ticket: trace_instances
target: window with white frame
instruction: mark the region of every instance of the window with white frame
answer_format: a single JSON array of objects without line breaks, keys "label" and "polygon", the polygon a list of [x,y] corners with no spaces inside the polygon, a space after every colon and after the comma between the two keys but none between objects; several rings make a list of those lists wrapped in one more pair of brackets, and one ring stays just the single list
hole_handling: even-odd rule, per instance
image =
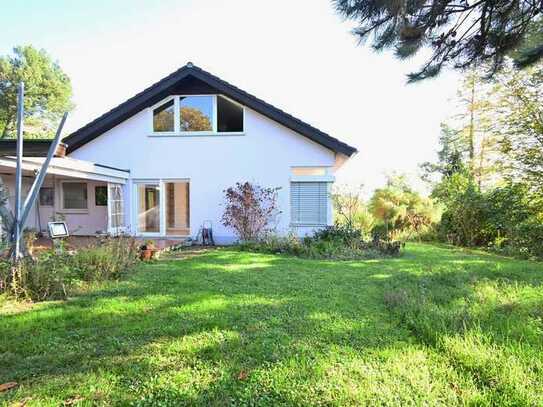
[{"label": "window with white frame", "polygon": [[42,206],[54,206],[54,189],[51,187],[41,187],[39,193],[39,205]]},{"label": "window with white frame", "polygon": [[202,134],[206,135],[213,134],[244,133],[244,108],[237,103],[221,95],[181,95],[172,97],[152,109],[152,129],[154,134]]},{"label": "window with white frame", "polygon": [[243,107],[222,96],[217,96],[217,128],[218,132],[244,132],[244,116]]},{"label": "window with white frame", "polygon": [[62,190],[62,208],[72,210],[85,210],[88,208],[88,204],[87,183],[81,182],[61,182]]},{"label": "window with white frame", "polygon": [[214,108],[213,104],[214,100],[214,96],[179,96],[179,124],[181,132],[199,132],[204,131],[209,132],[213,131],[213,123],[214,117],[213,112]]},{"label": "window with white frame", "polygon": [[170,100],[159,106],[153,110],[153,132],[174,132],[174,100]]},{"label": "window with white frame", "polygon": [[296,225],[319,226],[327,224],[328,201],[329,197],[328,190],[328,182],[291,182],[290,194],[291,202],[291,223]]},{"label": "window with white frame", "polygon": [[118,184],[108,184],[108,192],[109,202],[108,209],[109,221],[110,233],[116,235],[123,231],[124,206],[123,193],[122,186]]}]

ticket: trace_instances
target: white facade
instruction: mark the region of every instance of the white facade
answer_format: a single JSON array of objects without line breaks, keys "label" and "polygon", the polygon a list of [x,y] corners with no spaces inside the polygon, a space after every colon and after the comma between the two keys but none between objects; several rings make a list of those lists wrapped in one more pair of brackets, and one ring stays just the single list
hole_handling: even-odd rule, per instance
[{"label": "white facade", "polygon": [[[314,229],[315,225],[293,225],[291,221],[290,194],[290,182],[305,180],[333,182],[334,171],[345,161],[346,157],[316,143],[249,108],[244,107],[244,130],[242,134],[229,135],[157,135],[152,133],[152,112],[150,108],[141,111],[69,154],[72,158],[93,162],[130,171],[124,190],[125,211],[125,223],[132,234],[145,235],[138,228],[138,199],[136,184],[143,181],[155,183],[164,197],[164,183],[170,180],[189,181],[190,236],[195,237],[204,221],[211,221],[216,243],[229,243],[235,240],[234,232],[224,227],[220,221],[224,208],[224,190],[238,182],[250,181],[265,187],[280,187],[279,198],[280,213],[276,230],[283,235],[291,230],[299,234],[304,234]],[[315,176],[293,176],[292,167],[326,167],[326,174]],[[326,223],[331,224],[333,220],[330,200],[328,200]],[[165,236],[164,220],[159,231],[148,235]],[[166,207],[162,198],[161,211]]]}]

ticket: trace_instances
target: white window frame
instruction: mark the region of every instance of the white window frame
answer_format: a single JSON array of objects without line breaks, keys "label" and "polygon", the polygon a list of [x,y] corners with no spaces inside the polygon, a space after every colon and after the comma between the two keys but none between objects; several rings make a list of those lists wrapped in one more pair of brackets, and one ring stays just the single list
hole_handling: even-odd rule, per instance
[{"label": "white window frame", "polygon": [[[163,200],[163,192],[162,181],[155,179],[144,179],[142,180],[135,180],[132,185],[133,185],[133,191],[132,195],[133,209],[132,207],[133,218],[132,220],[136,234],[136,235],[140,236],[157,237],[161,236],[163,220],[162,212]],[[157,232],[143,232],[139,230],[139,223],[138,219],[139,213],[139,202],[138,187],[141,185],[157,185],[159,188],[159,214],[160,218],[159,231]]]},{"label": "white window frame", "polygon": [[[38,203],[40,207],[47,208],[54,208],[55,206],[55,190],[54,186],[42,186],[40,189],[38,199]],[[46,205],[41,203],[41,197],[42,191],[45,189],[51,189],[52,193],[53,202],[52,205]]]},{"label": "white window frame", "polygon": [[[59,180],[59,185],[60,203],[59,201],[60,210],[64,213],[85,214],[89,213],[89,200],[90,196],[89,189],[89,183],[83,180]],[[72,183],[85,184],[87,192],[87,208],[82,209],[72,208],[65,208],[64,203],[64,184],[69,184],[67,183]]]},{"label": "white window frame", "polygon": [[[124,233],[127,231],[125,223],[125,213],[124,192],[124,188],[122,184],[108,183],[107,186],[107,203],[108,225],[108,233],[113,236]],[[111,189],[120,187],[120,209],[121,219],[122,225],[113,228],[112,222],[114,213],[113,210],[113,205],[115,201],[113,198]]]},{"label": "white window frame", "polygon": [[[167,137],[176,136],[190,137],[197,136],[240,136],[245,135],[246,115],[246,110],[244,106],[222,94],[181,94],[179,95],[173,95],[166,98],[148,108],[149,114],[150,130],[150,136],[157,137],[163,136]],[[185,97],[212,97],[212,131],[180,131],[180,121],[179,116],[180,98]],[[217,96],[222,97],[241,108],[243,116],[243,130],[240,132],[217,132],[218,125]],[[174,100],[174,131],[162,132],[158,132],[154,131],[153,122],[153,113],[155,109],[172,100]]]},{"label": "white window frame", "polygon": [[[175,129],[179,129],[179,118],[176,112],[178,111],[179,103],[178,97],[174,96],[169,96],[156,104],[149,108],[150,110],[150,130],[152,134],[168,136],[169,135],[175,135],[176,133]],[[174,131],[164,131],[162,132],[154,130],[154,110],[169,102],[169,101],[174,100]]]},{"label": "white window frame", "polygon": [[[166,235],[166,202],[165,198],[166,190],[166,183],[175,182],[187,182],[190,189],[191,182],[190,178],[169,178],[137,179],[132,182],[132,223],[137,236],[148,237],[165,237],[169,238],[186,237],[179,235]],[[144,184],[158,185],[160,197],[159,208],[160,221],[159,232],[143,232],[138,229],[139,224],[138,219],[139,201],[138,190],[138,186]],[[192,236],[192,229],[191,222],[189,222],[189,232],[188,236]],[[189,208],[192,207],[190,202],[192,195],[189,193]]]}]

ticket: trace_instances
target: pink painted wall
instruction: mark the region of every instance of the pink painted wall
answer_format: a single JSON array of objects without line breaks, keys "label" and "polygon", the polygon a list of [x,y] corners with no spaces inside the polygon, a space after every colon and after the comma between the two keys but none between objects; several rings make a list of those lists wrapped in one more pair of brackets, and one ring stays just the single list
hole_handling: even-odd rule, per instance
[{"label": "pink painted wall", "polygon": [[[103,232],[107,231],[107,206],[95,206],[95,186],[107,186],[107,183],[72,178],[68,178],[56,176],[47,176],[45,181],[43,187],[54,187],[54,206],[40,206],[38,202],[32,209],[26,222],[25,227],[30,229],[39,230],[47,233],[47,223],[53,220],[64,220],[67,224],[70,235],[94,235],[98,232]],[[87,193],[88,201],[86,210],[66,210],[62,209],[61,200],[61,189],[62,181],[73,181],[82,182],[87,184]],[[13,175],[2,175],[6,186],[9,190],[9,204],[13,209],[15,201],[15,181]],[[32,177],[23,177],[23,193],[25,198],[29,190],[33,181]]]}]

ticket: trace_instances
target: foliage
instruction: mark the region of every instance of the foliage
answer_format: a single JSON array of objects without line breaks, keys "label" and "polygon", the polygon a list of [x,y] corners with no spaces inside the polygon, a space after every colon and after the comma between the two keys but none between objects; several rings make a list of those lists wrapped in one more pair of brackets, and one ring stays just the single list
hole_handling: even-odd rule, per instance
[{"label": "foliage", "polygon": [[501,167],[500,152],[500,136],[496,133],[500,127],[496,119],[497,100],[500,89],[498,82],[491,82],[486,79],[482,68],[470,70],[466,72],[460,86],[455,100],[456,108],[454,113],[441,127],[440,144],[441,148],[438,154],[438,163],[434,164],[426,163],[422,165],[426,172],[426,178],[430,179],[432,173],[439,173],[443,175],[449,175],[464,168],[469,169],[479,189],[491,188],[494,183],[499,179]]},{"label": "foliage", "polygon": [[[488,206],[483,193],[478,190],[474,183],[468,183],[465,185],[465,189],[459,189],[457,193],[451,194],[451,198],[445,204],[446,210],[443,212],[440,224],[438,228],[439,233],[443,240],[456,244],[466,246],[480,246],[488,242],[489,237],[485,228],[485,222],[488,217]],[[452,176],[446,187],[457,188],[458,184],[463,182],[459,176]]]},{"label": "foliage", "polygon": [[530,61],[524,63],[534,62],[543,56],[543,41],[540,37],[532,35],[533,26],[540,23],[543,10],[542,4],[530,0],[508,1],[483,0],[477,1],[451,0],[400,1],[390,0],[334,0],[336,10],[346,18],[354,21],[357,25],[353,32],[362,42],[373,36],[373,46],[375,50],[393,49],[397,57],[403,59],[413,56],[424,48],[429,48],[432,52],[430,57],[419,71],[408,75],[410,82],[436,76],[445,65],[461,70],[488,62],[492,64],[488,74],[494,74],[503,64],[505,57],[526,44],[525,39],[529,37],[530,43],[527,48],[521,51],[523,55],[531,55]]},{"label": "foliage", "polygon": [[423,197],[408,186],[404,177],[390,177],[385,187],[381,188],[375,190],[370,200],[369,206],[373,215],[379,222],[373,229],[374,236],[379,236],[387,240],[408,239],[423,232],[436,223],[440,215],[440,209],[434,205],[432,199]]},{"label": "foliage", "polygon": [[526,184],[518,183],[509,183],[485,192],[479,190],[467,172],[457,173],[445,178],[435,187],[433,195],[442,202],[446,208],[437,229],[439,239],[454,244],[471,247],[478,246],[487,247],[508,254],[532,257],[543,257],[543,251],[540,244],[543,231],[542,223],[543,217],[543,206],[541,200],[532,193]]},{"label": "foliage", "polygon": [[138,248],[136,242],[133,238],[125,236],[119,236],[117,237],[107,237],[102,239],[95,245],[78,251],[72,258],[72,267],[74,267],[77,277],[84,281],[101,281],[111,279],[118,279],[124,273],[136,264]]},{"label": "foliage", "polygon": [[203,114],[201,110],[195,108],[185,107],[180,108],[180,123],[181,131],[211,131],[212,127],[209,117]]},{"label": "foliage", "polygon": [[362,195],[362,185],[354,188],[350,188],[346,186],[341,186],[335,187],[331,197],[335,215],[335,222],[345,226],[349,229],[356,229],[368,237],[375,223],[375,220],[365,204]]},{"label": "foliage", "polygon": [[121,236],[113,238],[105,238],[91,247],[85,248],[73,253],[62,250],[58,252],[50,250],[39,253],[36,258],[25,257],[17,266],[11,266],[10,262],[3,259],[0,263],[0,292],[5,291],[16,298],[37,301],[66,298],[72,288],[80,282],[90,282],[117,279],[134,265],[137,259],[137,248],[134,239]]},{"label": "foliage", "polygon": [[376,258],[386,256],[396,256],[400,255],[401,243],[396,241],[392,242],[376,240],[372,241],[364,240],[362,230],[339,224],[320,229],[313,234],[300,239],[292,233],[284,237],[270,234],[259,240],[239,244],[238,248],[243,251],[277,254],[287,254],[303,258],[345,260]]},{"label": "foliage", "polygon": [[30,46],[18,46],[13,49],[13,55],[0,57],[0,138],[13,137],[16,124],[17,98],[18,84],[22,81],[25,85],[25,137],[36,138],[51,137],[58,121],[64,112],[72,108],[71,98],[72,90],[69,78],[44,50],[38,50]]},{"label": "foliage", "polygon": [[425,178],[433,183],[432,195],[445,209],[437,233],[438,239],[459,245],[488,247],[504,253],[532,257],[541,257],[543,252],[540,248],[543,192],[543,129],[541,104],[543,79],[541,64],[519,72],[510,67],[497,75],[492,83],[484,83],[481,72],[468,72],[461,92],[461,112],[453,121],[455,128],[448,124],[443,125],[437,163],[424,163]]},{"label": "foliage", "polygon": [[224,191],[226,203],[224,212],[221,221],[224,226],[232,228],[241,241],[249,241],[258,239],[273,230],[275,221],[280,213],[277,202],[277,195],[279,188],[266,188],[259,185],[248,182],[238,183],[233,187],[231,187]]},{"label": "foliage", "polygon": [[20,311],[0,305],[0,384],[16,380],[20,386],[0,394],[0,405],[165,405],[182,406],[252,405],[267,406],[304,405],[408,406],[513,405],[538,406],[543,404],[543,357],[541,337],[543,265],[536,262],[515,260],[477,252],[410,242],[403,257],[344,262],[324,261],[215,249],[143,265],[120,282],[93,287],[68,301],[29,306]]},{"label": "foliage", "polygon": [[60,255],[51,251],[43,253],[35,260],[26,256],[18,265],[12,266],[9,261],[2,260],[1,270],[3,285],[6,292],[18,299],[25,299],[35,301],[66,298],[67,294],[67,287],[72,283],[75,278],[74,271],[71,266],[71,256],[64,254]]},{"label": "foliage", "polygon": [[519,180],[526,183],[541,196],[543,196],[543,107],[541,103],[543,99],[543,65],[541,64],[521,72],[510,69],[499,76],[500,91],[498,95],[499,99],[496,115],[499,126],[500,145],[507,176],[515,180]]}]

